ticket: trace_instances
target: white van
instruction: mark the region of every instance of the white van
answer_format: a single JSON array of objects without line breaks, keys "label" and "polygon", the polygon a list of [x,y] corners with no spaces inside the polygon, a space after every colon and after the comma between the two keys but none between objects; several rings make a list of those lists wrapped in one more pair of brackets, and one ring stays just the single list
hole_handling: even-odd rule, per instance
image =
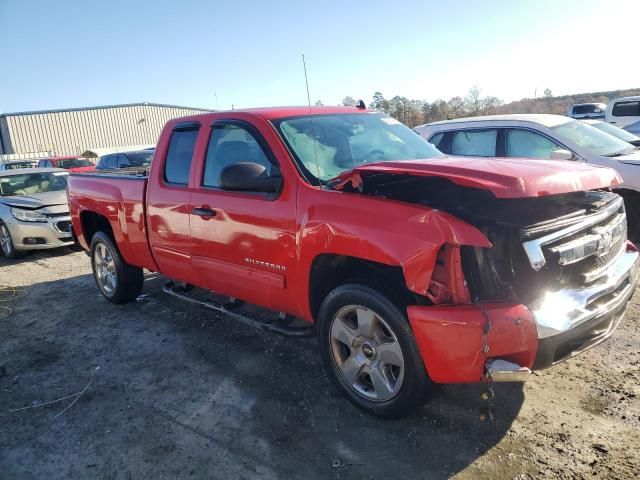
[{"label": "white van", "polygon": [[621,128],[635,132],[640,125],[640,96],[634,96],[630,97],[623,97],[615,99],[609,102],[605,114],[605,121]]},{"label": "white van", "polygon": [[567,116],[577,119],[597,119],[604,118],[607,105],[602,103],[581,103],[579,104],[573,104],[568,107]]}]

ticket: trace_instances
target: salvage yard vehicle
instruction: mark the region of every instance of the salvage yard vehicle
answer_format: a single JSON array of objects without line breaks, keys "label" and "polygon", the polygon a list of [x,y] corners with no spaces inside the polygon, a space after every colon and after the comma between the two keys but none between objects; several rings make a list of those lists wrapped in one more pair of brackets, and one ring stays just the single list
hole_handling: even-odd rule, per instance
[{"label": "salvage yard vehicle", "polygon": [[625,97],[617,98],[609,102],[605,114],[605,121],[612,124],[629,131],[633,133],[640,133],[640,96],[631,96],[629,97]]},{"label": "salvage yard vehicle", "polygon": [[60,169],[27,168],[0,172],[0,251],[5,258],[15,258],[28,250],[48,249],[74,245],[66,193],[68,172]]},{"label": "salvage yard vehicle", "polygon": [[441,151],[449,155],[511,158],[515,157],[564,160],[573,161],[572,166],[579,162],[614,168],[621,176],[624,182],[616,187],[616,191],[624,198],[629,219],[629,236],[635,242],[640,242],[640,149],[603,131],[579,121],[558,115],[538,114],[508,114],[465,118],[436,122],[413,128],[416,132],[436,146]]},{"label": "salvage yard vehicle", "polygon": [[95,170],[95,165],[89,160],[80,156],[60,156],[56,157],[52,157],[38,160],[38,168],[60,168],[74,172],[91,171]]},{"label": "salvage yard vehicle", "polygon": [[317,335],[328,376],[351,402],[370,413],[391,417],[407,415],[422,403],[433,383],[525,381],[532,370],[550,367],[606,340],[620,323],[636,284],[639,253],[626,239],[626,218],[622,198],[609,190],[621,180],[614,170],[579,163],[447,157],[392,117],[358,108],[338,107],[285,107],[210,113],[171,120],[162,131],[148,176],[126,170],[70,175],[68,193],[73,226],[80,244],[89,251],[97,288],[111,303],[133,301],[143,289],[143,269],[159,272],[170,279],[164,292],[266,330],[298,338]]},{"label": "salvage yard vehicle", "polygon": [[599,120],[583,120],[583,122],[594,127],[599,129],[603,131],[637,147],[640,147],[640,137],[628,131],[603,121]]},{"label": "salvage yard vehicle", "polygon": [[151,161],[153,157],[153,149],[144,149],[144,150],[125,152],[121,152],[105,155],[100,158],[96,167],[99,170],[126,168],[137,168],[142,167],[142,168],[150,166]]},{"label": "salvage yard vehicle", "polygon": [[582,103],[580,104],[574,104],[568,107],[567,116],[576,119],[591,119],[604,118],[607,105],[602,103]]},{"label": "salvage yard vehicle", "polygon": [[31,168],[35,166],[35,162],[30,160],[16,160],[10,161],[0,162],[0,172],[5,171],[19,169],[27,168]]}]

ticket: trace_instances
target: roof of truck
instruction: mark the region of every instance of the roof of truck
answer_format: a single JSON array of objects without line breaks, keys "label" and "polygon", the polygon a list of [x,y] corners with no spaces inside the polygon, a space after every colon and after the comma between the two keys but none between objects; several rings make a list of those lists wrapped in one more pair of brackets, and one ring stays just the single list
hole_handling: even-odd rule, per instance
[{"label": "roof of truck", "polygon": [[238,109],[200,114],[188,116],[173,120],[179,122],[188,119],[199,119],[211,117],[220,117],[226,114],[235,114],[242,113],[255,115],[261,117],[266,120],[299,116],[318,115],[349,113],[377,113],[371,110],[344,106],[286,106],[282,107],[270,107],[258,108]]}]

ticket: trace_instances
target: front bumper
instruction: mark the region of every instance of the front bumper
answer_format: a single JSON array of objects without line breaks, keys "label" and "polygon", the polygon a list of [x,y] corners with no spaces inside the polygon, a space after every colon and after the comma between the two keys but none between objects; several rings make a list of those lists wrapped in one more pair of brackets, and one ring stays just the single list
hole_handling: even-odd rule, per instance
[{"label": "front bumper", "polygon": [[564,289],[549,293],[543,298],[528,307],[535,318],[539,341],[537,353],[533,369],[543,369],[574,356],[600,343],[609,338],[622,319],[629,301],[635,291],[640,261],[640,254],[635,251],[626,251],[608,268],[605,274],[595,281],[581,288]]},{"label": "front bumper", "polygon": [[[432,380],[438,383],[470,383],[482,381],[488,373],[493,375],[495,381],[520,381],[527,378],[528,370],[546,368],[596,345],[609,337],[620,322],[636,286],[640,255],[634,251],[625,251],[610,267],[602,277],[580,289],[567,289],[554,292],[539,302],[529,305],[501,303],[458,305],[410,306],[406,312],[427,371]],[[487,332],[487,324],[491,325]]]},{"label": "front bumper", "polygon": [[12,218],[4,221],[10,233],[15,249],[19,251],[48,249],[69,246],[74,244],[71,231],[71,221],[68,215],[57,215],[48,218],[46,223],[32,222],[25,222]]}]

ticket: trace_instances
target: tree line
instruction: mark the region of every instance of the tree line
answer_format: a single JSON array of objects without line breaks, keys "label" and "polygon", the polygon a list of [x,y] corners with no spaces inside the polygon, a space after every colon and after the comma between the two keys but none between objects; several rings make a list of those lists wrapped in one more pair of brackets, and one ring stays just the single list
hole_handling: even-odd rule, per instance
[{"label": "tree line", "polygon": [[[565,115],[570,104],[592,102],[607,103],[611,99],[624,96],[640,95],[640,89],[622,90],[586,93],[561,96],[554,96],[549,88],[545,89],[542,96],[537,98],[527,98],[505,104],[501,99],[493,96],[482,96],[482,90],[475,84],[464,97],[456,96],[446,101],[441,99],[431,102],[399,96],[388,99],[380,92],[375,92],[368,108],[386,113],[410,127],[432,122],[472,116],[517,113],[547,113]],[[343,98],[342,104],[346,106],[356,106],[356,100],[350,96]],[[319,101],[315,104],[323,104]]]}]

